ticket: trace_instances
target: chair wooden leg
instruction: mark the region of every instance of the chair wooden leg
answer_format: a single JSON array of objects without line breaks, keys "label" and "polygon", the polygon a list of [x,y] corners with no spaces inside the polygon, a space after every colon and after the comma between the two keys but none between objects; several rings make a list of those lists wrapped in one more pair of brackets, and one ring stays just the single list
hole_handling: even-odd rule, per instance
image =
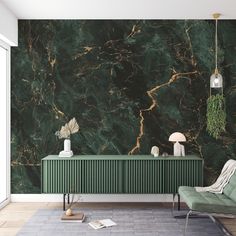
[{"label": "chair wooden leg", "polygon": [[186,217],[185,227],[184,232],[184,236],[186,236],[187,226],[188,226],[189,216],[191,215],[192,211],[191,209],[187,214]]}]

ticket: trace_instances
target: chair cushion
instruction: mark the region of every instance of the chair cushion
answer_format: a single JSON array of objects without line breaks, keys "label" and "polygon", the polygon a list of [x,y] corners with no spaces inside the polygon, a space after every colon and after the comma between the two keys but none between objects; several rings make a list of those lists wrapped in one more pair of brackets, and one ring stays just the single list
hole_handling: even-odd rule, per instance
[{"label": "chair cushion", "polygon": [[223,193],[231,199],[236,202],[236,172],[235,172],[230,179],[228,184],[225,187],[223,191]]},{"label": "chair cushion", "polygon": [[181,186],[178,191],[180,195],[186,203],[191,210],[193,210],[203,212],[215,213],[232,214],[236,214],[236,202],[235,202],[226,195],[224,194],[217,194],[206,192],[197,192],[194,187]]}]

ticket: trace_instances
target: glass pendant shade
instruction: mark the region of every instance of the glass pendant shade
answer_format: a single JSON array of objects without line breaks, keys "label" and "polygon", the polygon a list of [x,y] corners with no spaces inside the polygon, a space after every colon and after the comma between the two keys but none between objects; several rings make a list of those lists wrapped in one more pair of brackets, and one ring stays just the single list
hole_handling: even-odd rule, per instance
[{"label": "glass pendant shade", "polygon": [[211,75],[210,80],[210,87],[213,88],[222,88],[223,86],[223,80],[222,75],[218,73],[215,73]]}]

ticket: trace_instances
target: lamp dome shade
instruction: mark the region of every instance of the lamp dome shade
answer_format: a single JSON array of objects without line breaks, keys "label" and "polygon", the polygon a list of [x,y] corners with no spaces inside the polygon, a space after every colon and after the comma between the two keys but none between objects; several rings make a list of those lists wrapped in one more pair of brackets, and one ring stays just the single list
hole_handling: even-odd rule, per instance
[{"label": "lamp dome shade", "polygon": [[176,133],[172,133],[169,137],[169,141],[174,142],[185,142],[186,140],[186,138],[182,133],[178,132],[174,132]]},{"label": "lamp dome shade", "polygon": [[222,75],[218,73],[218,74],[215,73],[211,75],[210,80],[210,87],[213,88],[222,88],[223,84],[223,80]]}]

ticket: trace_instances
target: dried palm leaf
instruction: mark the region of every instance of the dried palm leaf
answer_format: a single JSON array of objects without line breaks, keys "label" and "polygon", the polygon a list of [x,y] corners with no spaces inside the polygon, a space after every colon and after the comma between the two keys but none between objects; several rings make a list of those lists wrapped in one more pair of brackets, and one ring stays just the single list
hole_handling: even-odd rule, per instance
[{"label": "dried palm leaf", "polygon": [[71,134],[73,134],[79,131],[79,126],[75,118],[71,119],[68,123],[69,124],[65,124],[68,125],[68,129],[69,129]]},{"label": "dried palm leaf", "polygon": [[69,138],[70,136],[70,130],[68,128],[67,123],[66,125],[61,127],[59,138]]}]

